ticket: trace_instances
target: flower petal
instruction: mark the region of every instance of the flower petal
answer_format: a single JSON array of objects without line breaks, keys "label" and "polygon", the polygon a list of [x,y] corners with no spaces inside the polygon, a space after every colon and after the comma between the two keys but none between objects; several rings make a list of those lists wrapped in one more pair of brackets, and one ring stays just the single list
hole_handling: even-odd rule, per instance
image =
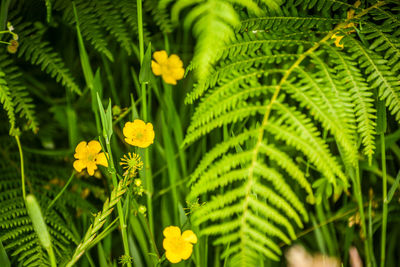
[{"label": "flower petal", "polygon": [[162,76],[163,79],[165,83],[169,84],[176,85],[177,83],[173,76],[168,73],[168,74],[163,73]]},{"label": "flower petal", "polygon": [[81,172],[85,167],[86,169],[86,162],[83,160],[75,160],[73,164],[74,169],[78,172]]},{"label": "flower petal", "polygon": [[169,226],[164,229],[163,234],[166,237],[174,238],[172,237],[179,238],[181,235],[181,231],[179,227],[175,226]]},{"label": "flower petal", "polygon": [[134,123],[132,122],[126,122],[123,129],[123,133],[125,137],[131,137],[133,135],[134,131]]},{"label": "flower petal", "polygon": [[189,258],[191,256],[193,249],[193,245],[189,243],[187,243],[182,249],[180,252],[180,257],[185,260]]},{"label": "flower petal", "polygon": [[179,256],[181,255],[178,255],[168,250],[167,250],[165,254],[166,258],[172,263],[177,263],[181,261],[183,259]]},{"label": "flower petal", "polygon": [[[81,141],[76,147],[75,152],[77,153],[73,156],[76,158],[77,158],[78,155],[77,154],[86,153],[87,146],[87,142],[85,141]],[[76,154],[77,156],[75,156]]]},{"label": "flower petal", "polygon": [[96,162],[90,161],[88,162],[87,163],[87,170],[89,175],[92,176],[94,175],[94,171],[97,169],[97,165],[94,163]]},{"label": "flower petal", "polygon": [[136,119],[133,121],[134,127],[145,127],[146,125],[144,121],[139,119]]},{"label": "flower petal", "polygon": [[172,75],[174,79],[179,80],[181,80],[184,76],[184,69],[182,68],[172,68],[171,71],[171,75]]},{"label": "flower petal", "polygon": [[160,64],[159,64],[153,60],[152,59],[151,66],[152,70],[154,74],[154,75],[159,76],[162,74],[161,69],[161,68]]},{"label": "flower petal", "polygon": [[103,152],[104,153],[99,153],[96,157],[95,161],[97,165],[101,165],[107,167],[108,167],[108,163],[105,153]]},{"label": "flower petal", "polygon": [[182,67],[183,65],[183,63],[181,59],[175,54],[171,54],[169,58],[168,59],[168,64],[171,68],[175,68]]},{"label": "flower petal", "polygon": [[160,50],[162,51],[157,51],[153,53],[153,57],[157,63],[162,64],[167,63],[168,59],[168,55],[166,51],[164,50]]},{"label": "flower petal", "polygon": [[194,244],[197,243],[197,237],[192,230],[187,230],[182,233],[182,239],[186,241]]},{"label": "flower petal", "polygon": [[93,140],[88,143],[88,150],[89,150],[88,152],[92,154],[92,153],[95,154],[99,153],[101,150],[102,149],[100,143],[98,141],[94,140]]}]

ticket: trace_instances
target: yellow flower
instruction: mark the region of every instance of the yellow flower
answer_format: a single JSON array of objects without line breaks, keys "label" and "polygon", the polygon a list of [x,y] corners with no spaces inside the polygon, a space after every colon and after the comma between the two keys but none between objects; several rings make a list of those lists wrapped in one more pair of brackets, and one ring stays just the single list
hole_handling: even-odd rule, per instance
[{"label": "yellow flower", "polygon": [[136,146],[143,148],[147,147],[153,143],[155,134],[154,133],[153,126],[151,123],[147,123],[147,125],[144,121],[137,119],[132,122],[127,122],[124,127],[123,129],[123,133],[125,137],[125,142],[126,142],[131,145]]},{"label": "yellow flower", "polygon": [[193,244],[197,243],[197,236],[192,232],[194,231],[188,230],[184,231],[181,236],[181,231],[179,227],[173,226],[169,226],[164,229],[163,234],[165,237],[163,241],[163,247],[166,251],[166,258],[172,263],[179,263],[182,259],[184,260],[188,259],[191,255],[193,250]]},{"label": "yellow flower", "polygon": [[93,140],[88,143],[85,141],[80,142],[76,147],[74,156],[77,160],[74,161],[73,166],[77,172],[81,172],[83,169],[87,168],[88,174],[93,176],[96,169],[97,169],[97,165],[102,165],[108,168],[108,163],[104,152],[100,153],[101,149],[101,144],[97,141]]},{"label": "yellow flower", "polygon": [[184,74],[183,62],[181,60],[177,55],[173,54],[169,56],[165,50],[160,50],[162,51],[157,51],[153,53],[153,57],[155,61],[153,59],[151,65],[153,73],[157,76],[161,75],[163,79],[166,83],[176,85],[177,81],[183,78]]},{"label": "yellow flower", "polygon": [[123,175],[128,175],[128,174],[132,177],[136,175],[136,171],[141,169],[143,167],[143,163],[141,160],[140,156],[134,153],[130,153],[129,151],[128,155],[124,155],[121,159],[120,166],[121,164],[122,168],[126,170],[126,173]]}]

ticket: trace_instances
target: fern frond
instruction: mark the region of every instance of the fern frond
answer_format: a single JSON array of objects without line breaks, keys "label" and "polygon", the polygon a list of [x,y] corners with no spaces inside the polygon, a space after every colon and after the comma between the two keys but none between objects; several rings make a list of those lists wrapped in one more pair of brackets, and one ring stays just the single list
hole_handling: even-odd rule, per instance
[{"label": "fern frond", "polygon": [[343,86],[350,92],[354,106],[357,124],[358,125],[357,130],[360,134],[362,138],[362,142],[364,146],[364,154],[368,156],[369,159],[371,159],[375,149],[375,130],[376,124],[375,120],[376,116],[376,111],[373,106],[374,101],[373,94],[369,89],[367,84],[360,70],[356,67],[357,63],[353,61],[350,57],[334,48],[327,46],[330,53],[331,60],[336,63],[336,67],[338,71],[338,78],[343,81]]},{"label": "fern frond", "polygon": [[386,105],[391,112],[400,123],[400,82],[399,77],[387,66],[389,65],[388,61],[381,57],[377,54],[361,45],[361,43],[350,36],[346,39],[350,41],[351,45],[348,51],[352,52],[352,56],[354,60],[358,60],[360,65],[364,70],[364,71],[367,76],[367,80],[371,85],[372,88],[376,88],[381,99],[386,101]]},{"label": "fern frond", "polygon": [[104,26],[126,51],[130,56],[133,51],[133,43],[129,33],[119,10],[114,7],[114,1],[104,0],[95,1],[96,5],[95,9],[98,14],[100,20]]},{"label": "fern frond", "polygon": [[373,40],[373,41],[369,48],[370,50],[384,53],[384,57],[388,62],[389,65],[392,66],[392,71],[395,72],[400,69],[400,43],[399,39],[400,33],[400,29],[395,30],[390,27],[379,26],[372,23],[366,23],[363,27],[361,32],[365,35],[367,40]]},{"label": "fern frond", "polygon": [[150,0],[144,2],[144,6],[145,10],[151,12],[153,19],[157,25],[161,30],[164,33],[170,33],[173,31],[174,27],[170,17],[170,13],[168,9],[168,5],[170,1],[162,1]]},{"label": "fern frond", "polygon": [[0,102],[3,106],[4,109],[7,113],[10,125],[10,129],[14,129],[15,127],[16,122],[14,104],[13,100],[11,96],[10,90],[5,79],[4,80],[5,75],[6,74],[0,70]]},{"label": "fern frond", "polygon": [[299,29],[309,29],[316,28],[324,30],[325,29],[330,29],[334,25],[344,21],[344,19],[339,19],[327,17],[320,17],[308,16],[304,17],[294,16],[293,17],[289,16],[273,16],[252,18],[248,18],[241,21],[240,31],[247,31],[270,30],[278,30],[283,24],[288,31],[295,31]]},{"label": "fern frond", "polygon": [[18,57],[25,57],[26,60],[31,62],[32,64],[40,66],[42,70],[49,74],[50,76],[54,78],[64,86],[68,88],[73,92],[80,94],[82,93],[79,87],[75,82],[71,74],[69,69],[66,68],[64,63],[60,55],[56,52],[53,49],[49,42],[43,41],[40,33],[33,30],[31,23],[26,23],[19,25],[21,31],[20,35],[21,43],[18,52]]},{"label": "fern frond", "polygon": [[306,107],[310,110],[317,120],[319,120],[324,128],[331,131],[339,143],[344,149],[347,155],[347,158],[353,166],[358,159],[356,147],[356,142],[354,139],[355,122],[348,120],[350,116],[343,116],[347,114],[346,109],[337,94],[323,82],[325,75],[321,77],[318,72],[315,74],[311,74],[305,71],[302,68],[298,67],[294,71],[299,74],[300,81],[297,81],[295,86],[290,82],[287,83],[287,88],[284,84],[283,90],[286,88],[289,93],[293,95],[293,98],[300,100],[300,105]]},{"label": "fern frond", "polygon": [[[5,74],[4,80],[10,89],[10,94],[15,114],[19,114],[20,117],[24,117],[27,121],[27,125],[35,134],[38,130],[39,126],[35,112],[35,107],[32,100],[29,95],[27,89],[21,81],[22,73],[20,72],[18,67],[14,65],[14,62],[5,55],[0,55],[0,72],[2,69]],[[15,118],[14,116],[14,127],[15,125]]]},{"label": "fern frond", "polygon": [[[20,176],[17,169],[14,167],[19,165],[14,160],[18,162],[18,155],[15,151],[15,147],[2,147],[0,143],[0,151],[6,153],[7,157],[3,158],[0,168],[1,175],[0,184],[0,239],[9,253],[24,266],[49,266],[49,260],[47,254],[39,243],[37,235],[34,231],[30,218],[27,214],[20,184]],[[67,223],[71,216],[71,207],[87,206],[86,201],[82,200],[76,205],[72,202],[67,202],[64,198],[74,198],[76,203],[79,197],[74,193],[67,191],[63,193],[63,198],[56,202],[53,209],[44,212],[45,221],[52,239],[57,258],[60,263],[72,254],[72,245],[78,243],[79,238],[70,229]],[[26,174],[29,179],[30,188],[36,193],[38,200],[43,208],[54,198],[61,188],[44,188],[48,183],[49,179],[56,177],[65,177],[65,168],[62,167],[53,160],[48,162],[47,169],[35,170],[36,163],[30,164],[32,157],[29,153],[24,153],[26,164],[25,168]],[[39,162],[44,159],[36,158]]]},{"label": "fern frond", "polygon": [[[114,57],[110,51],[107,47],[108,46],[105,35],[103,29],[99,23],[99,18],[96,12],[95,7],[95,1],[90,1],[79,0],[75,1],[76,5],[76,8],[80,22],[80,29],[83,37],[92,45],[94,49],[103,54],[111,61],[114,61]],[[63,11],[63,18],[68,24],[73,25],[75,22],[75,20],[71,1],[59,0],[55,1],[54,8],[57,10]]]}]

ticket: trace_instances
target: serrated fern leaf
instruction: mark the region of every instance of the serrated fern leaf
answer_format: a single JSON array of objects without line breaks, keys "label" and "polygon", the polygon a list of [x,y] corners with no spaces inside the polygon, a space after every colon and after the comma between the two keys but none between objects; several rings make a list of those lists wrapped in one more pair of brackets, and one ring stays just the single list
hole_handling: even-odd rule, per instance
[{"label": "serrated fern leaf", "polygon": [[392,70],[388,66],[388,61],[381,57],[377,54],[361,45],[361,43],[350,36],[349,38],[351,45],[349,49],[352,53],[353,59],[358,60],[365,73],[367,76],[367,80],[371,85],[372,88],[376,88],[381,99],[386,101],[386,105],[391,112],[400,123],[400,80]]},{"label": "serrated fern leaf", "polygon": [[360,133],[364,147],[364,153],[370,160],[375,150],[375,130],[376,124],[375,120],[376,116],[376,111],[373,106],[374,100],[372,97],[374,93],[369,90],[368,85],[361,72],[356,66],[357,63],[353,61],[350,57],[334,48],[329,47],[330,54],[332,61],[337,64],[338,76],[343,82],[343,86],[350,92],[355,111],[356,119],[358,125],[357,130]]},{"label": "serrated fern leaf", "polygon": [[5,79],[4,80],[5,75],[6,74],[0,70],[0,102],[3,106],[4,109],[7,113],[10,125],[10,129],[14,129],[15,127],[16,122],[14,104],[13,100],[11,96],[10,90]]},{"label": "serrated fern leaf", "polygon": [[25,23],[18,26],[21,28],[20,39],[20,46],[18,52],[18,57],[25,57],[26,60],[31,62],[32,64],[40,66],[42,70],[49,74],[50,76],[54,78],[64,86],[68,88],[73,92],[80,94],[82,93],[79,87],[75,82],[69,69],[66,68],[64,63],[59,53],[55,52],[48,41],[43,41],[40,33],[33,30],[31,23]]},{"label": "serrated fern leaf", "polygon": [[[14,62],[5,55],[1,55],[0,58],[0,71],[2,70],[6,74],[3,79],[11,90],[9,91],[13,105],[13,109],[15,113],[27,120],[27,126],[35,133],[38,131],[39,127],[35,112],[35,107],[32,100],[29,95],[27,89],[21,81],[22,73],[20,72],[18,67],[14,65]],[[14,128],[15,126],[15,118],[14,116]]]}]

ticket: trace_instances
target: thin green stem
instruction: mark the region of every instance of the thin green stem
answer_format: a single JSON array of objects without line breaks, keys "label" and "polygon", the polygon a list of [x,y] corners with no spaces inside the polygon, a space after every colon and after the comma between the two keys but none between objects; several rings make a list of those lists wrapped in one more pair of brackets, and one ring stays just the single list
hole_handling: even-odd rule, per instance
[{"label": "thin green stem", "polygon": [[15,135],[15,138],[18,146],[20,158],[21,170],[21,177],[22,189],[22,193],[24,201],[26,201],[26,197],[25,180],[24,165],[24,161],[22,148],[19,137],[18,135]]},{"label": "thin green stem", "polygon": [[139,43],[139,52],[140,60],[140,64],[141,66],[143,61],[144,55],[144,40],[143,36],[144,36],[143,32],[142,7],[142,0],[137,0],[137,6],[138,24]]},{"label": "thin green stem", "polygon": [[370,251],[369,247],[370,247],[367,236],[366,221],[365,217],[363,201],[362,197],[361,186],[359,168],[359,167],[357,163],[356,169],[356,173],[354,179],[354,191],[357,201],[359,208],[360,218],[361,222],[360,222],[363,235],[364,243],[364,249],[366,257],[366,265],[367,267],[371,266],[371,260]]},{"label": "thin green stem", "polygon": [[[122,206],[121,201],[118,201],[117,205],[117,209],[119,217],[121,231],[123,243],[124,251],[126,256],[130,256],[129,246],[128,242],[127,231],[127,226],[125,222],[123,209]],[[109,156],[109,163],[110,165],[109,170],[111,171],[113,186],[114,184],[114,188],[117,188],[118,184],[115,166],[113,160],[111,147],[109,142],[106,142],[107,151]],[[127,264],[128,267],[132,267],[132,265],[129,261]]]},{"label": "thin green stem", "polygon": [[382,171],[383,177],[382,175],[383,197],[383,206],[382,223],[381,244],[381,259],[380,266],[383,267],[385,266],[386,243],[387,218],[388,214],[388,208],[387,189],[387,185],[386,164],[385,142],[385,138],[384,133],[380,133],[381,145],[381,149]]},{"label": "thin green stem", "polygon": [[[144,159],[145,169],[145,182],[146,188],[148,192],[147,197],[147,209],[149,221],[150,229],[151,233],[154,229],[152,199],[153,187],[151,173],[151,167],[150,163],[149,150],[147,149],[144,151],[145,155]],[[142,65],[144,57],[144,46],[142,12],[142,0],[137,0],[138,27],[139,39],[139,53],[140,65]],[[148,118],[147,113],[147,97],[146,84],[142,83],[141,86],[142,110],[143,119],[146,123]]]},{"label": "thin green stem", "polygon": [[47,210],[50,210],[51,208],[55,203],[61,196],[65,191],[68,187],[69,185],[72,181],[75,176],[75,171],[73,171],[67,182],[62,189],[57,195],[51,202],[47,208]]}]

